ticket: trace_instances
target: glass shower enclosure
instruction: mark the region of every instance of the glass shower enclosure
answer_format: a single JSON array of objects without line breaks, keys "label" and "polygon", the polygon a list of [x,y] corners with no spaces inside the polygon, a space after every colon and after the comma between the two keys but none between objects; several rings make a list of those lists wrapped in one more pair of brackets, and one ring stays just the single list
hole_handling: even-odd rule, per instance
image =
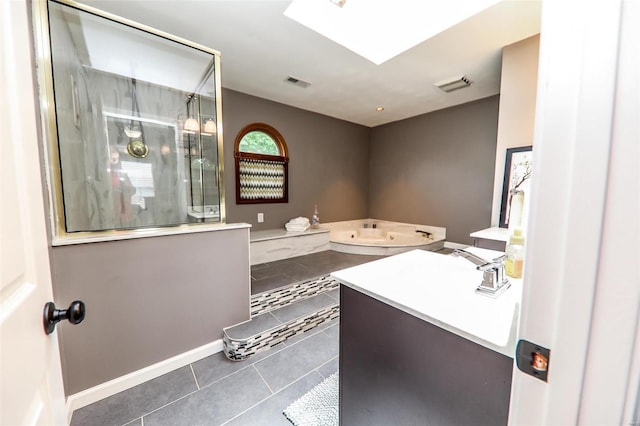
[{"label": "glass shower enclosure", "polygon": [[120,233],[124,230],[224,222],[224,197],[222,179],[222,151],[219,52],[71,1],[34,1],[34,24],[38,47],[41,100],[48,154],[46,162],[50,173],[52,214],[55,236],[60,238],[86,233]]}]

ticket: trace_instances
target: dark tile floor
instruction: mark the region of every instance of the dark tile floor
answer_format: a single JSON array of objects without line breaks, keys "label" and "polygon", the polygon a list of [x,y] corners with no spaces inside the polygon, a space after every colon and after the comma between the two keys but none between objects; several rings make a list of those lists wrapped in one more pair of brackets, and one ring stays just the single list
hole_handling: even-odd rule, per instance
[{"label": "dark tile floor", "polygon": [[[281,413],[287,406],[337,370],[339,320],[333,320],[242,362],[231,362],[221,352],[75,411],[71,422],[72,426],[89,425],[137,425],[141,426],[160,425],[291,425]],[[381,258],[377,256],[360,256],[329,251],[258,265],[252,267],[252,294],[324,275],[334,271]],[[257,317],[262,319],[256,326],[266,328],[299,316],[299,309],[320,308],[339,300],[338,290],[334,290]],[[237,332],[244,334],[252,332],[239,326]]]},{"label": "dark tile floor", "polygon": [[[338,369],[339,320],[333,320],[242,362],[229,361],[221,352],[75,411],[71,422],[73,426],[134,425],[139,426],[178,425],[291,425],[281,413],[285,408]],[[341,269],[377,259],[381,257],[353,255],[328,251],[252,267],[252,294],[326,274]],[[286,307],[260,317],[274,324],[296,315],[295,308]],[[325,302],[339,299],[338,291],[324,293]]]},{"label": "dark tile floor", "polygon": [[88,406],[75,411],[71,421],[71,425],[138,425],[142,426],[169,425],[291,425],[281,413],[287,406],[337,370],[339,320],[334,320],[304,334],[301,338],[286,342],[243,362],[231,362],[221,352]]}]

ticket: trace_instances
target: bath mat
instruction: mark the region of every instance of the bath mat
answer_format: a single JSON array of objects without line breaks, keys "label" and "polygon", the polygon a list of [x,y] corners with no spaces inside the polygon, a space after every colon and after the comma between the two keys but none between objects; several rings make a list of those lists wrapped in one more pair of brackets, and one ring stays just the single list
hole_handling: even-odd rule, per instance
[{"label": "bath mat", "polygon": [[327,378],[304,395],[286,408],[283,413],[288,420],[295,426],[337,426],[339,423],[339,388],[338,371]]}]

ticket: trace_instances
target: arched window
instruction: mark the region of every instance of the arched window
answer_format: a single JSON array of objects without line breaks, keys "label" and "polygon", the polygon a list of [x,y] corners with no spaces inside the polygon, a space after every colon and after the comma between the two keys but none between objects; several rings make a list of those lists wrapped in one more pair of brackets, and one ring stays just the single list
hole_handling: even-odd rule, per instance
[{"label": "arched window", "polygon": [[271,203],[288,203],[288,149],[283,137],[277,130],[268,124],[260,123],[253,123],[242,129],[238,134],[235,141],[234,150],[236,173],[236,204]]}]

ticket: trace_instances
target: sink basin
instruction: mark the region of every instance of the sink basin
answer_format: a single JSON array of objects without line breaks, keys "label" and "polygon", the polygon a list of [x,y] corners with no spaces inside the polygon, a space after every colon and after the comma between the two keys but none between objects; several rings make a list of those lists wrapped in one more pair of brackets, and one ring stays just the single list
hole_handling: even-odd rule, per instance
[{"label": "sink basin", "polygon": [[[512,286],[496,299],[477,294],[476,289],[482,281],[482,272],[477,270],[473,264],[462,258],[419,250],[415,250],[335,272],[331,275],[343,284],[433,324],[513,358],[522,285],[521,280],[510,279]],[[485,259],[493,259],[503,253],[477,248],[470,248],[467,250]]]}]

